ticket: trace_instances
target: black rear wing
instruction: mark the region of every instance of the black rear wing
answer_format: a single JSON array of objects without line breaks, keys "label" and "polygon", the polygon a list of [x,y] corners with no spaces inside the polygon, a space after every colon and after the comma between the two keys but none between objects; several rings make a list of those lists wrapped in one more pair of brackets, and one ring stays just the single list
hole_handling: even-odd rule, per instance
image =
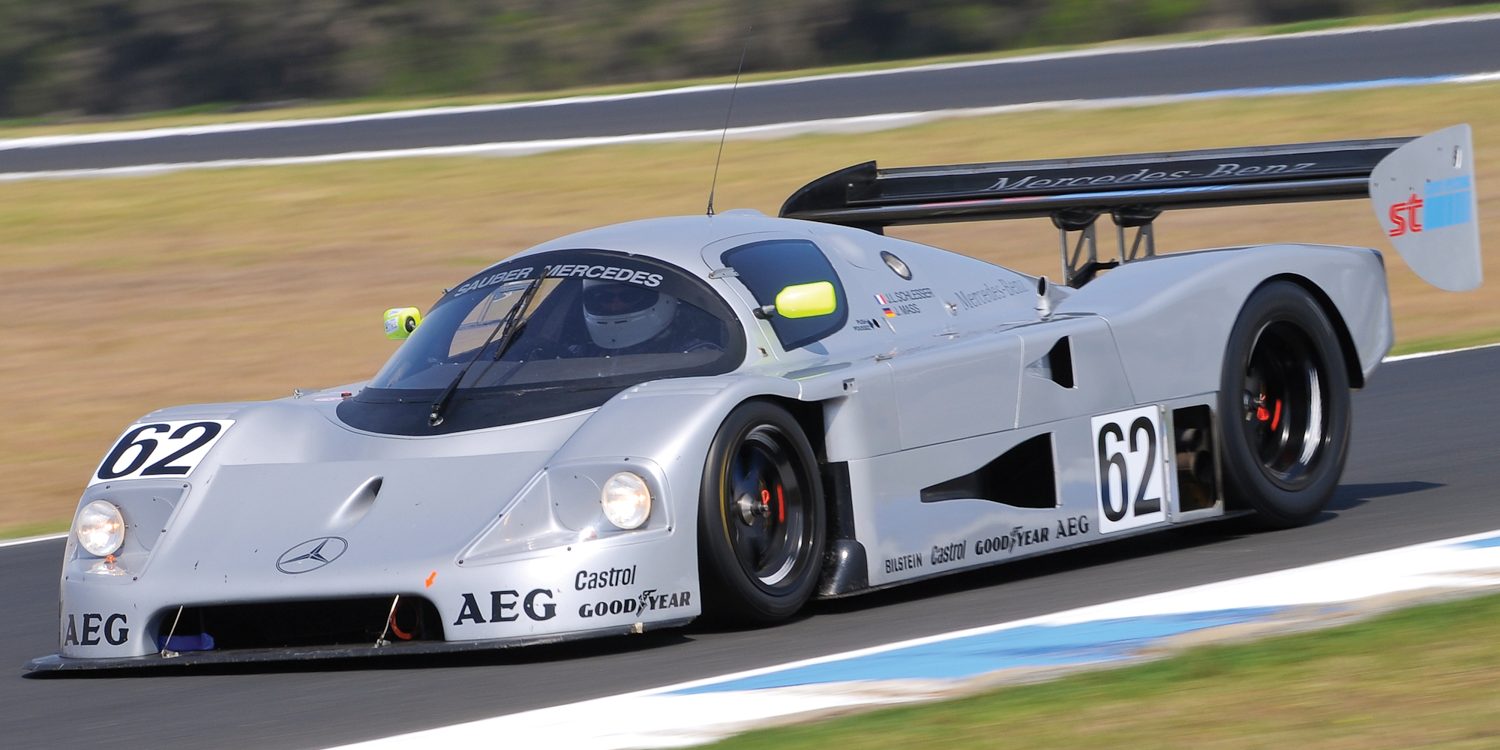
[{"label": "black rear wing", "polygon": [[[1381,161],[1416,138],[1378,139],[1046,160],[881,169],[872,161],[835,171],[800,188],[782,206],[780,216],[851,226],[878,232],[891,225],[1050,217],[1061,233],[1065,283],[1085,283],[1096,271],[1155,253],[1152,222],[1165,209],[1363,198],[1371,196],[1371,178]],[[1116,225],[1120,248],[1119,260],[1099,260],[1094,225],[1100,214],[1109,214]],[[1124,231],[1135,228],[1134,241],[1127,247]]]}]

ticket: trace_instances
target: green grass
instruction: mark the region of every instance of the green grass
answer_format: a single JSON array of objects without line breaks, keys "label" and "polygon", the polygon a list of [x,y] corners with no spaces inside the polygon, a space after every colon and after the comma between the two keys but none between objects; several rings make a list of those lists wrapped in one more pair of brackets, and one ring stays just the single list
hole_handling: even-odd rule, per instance
[{"label": "green grass", "polygon": [[1500,328],[1490,330],[1461,332],[1450,335],[1438,336],[1398,343],[1392,348],[1391,355],[1399,355],[1467,348],[1500,342]]},{"label": "green grass", "polygon": [[[433,107],[525,102],[569,96],[615,95],[691,86],[731,83],[733,76],[722,76],[601,86],[583,86],[562,90],[417,97],[375,97],[336,101],[296,103],[290,106],[267,106],[225,103],[207,103],[165,111],[126,116],[76,119],[57,119],[37,117],[0,120],[0,138],[87,133],[275,120],[350,116]],[[1286,24],[1206,30],[1085,44],[1039,46],[1020,49],[830,66],[801,70],[754,73],[743,76],[744,82],[781,80],[795,77],[884,70],[910,66],[990,60],[1038,54],[1130,45],[1151,45],[1277,35],[1397,23],[1500,12],[1500,2],[1353,17],[1321,19]]]},{"label": "green grass", "polygon": [[0,528],[0,540],[7,539],[16,539],[60,533],[68,530],[71,522],[66,519],[49,521],[28,523]]},{"label": "green grass", "polygon": [[973,747],[1054,748],[1345,748],[1365,750],[1418,747],[1480,748],[1500,745],[1500,595],[1420,606],[1333,629],[1282,636],[1245,644],[1198,647],[1169,658],[1137,666],[1078,674],[1047,683],[1009,688],[957,700],[865,713],[824,722],[748,733],[714,746],[729,749]]}]

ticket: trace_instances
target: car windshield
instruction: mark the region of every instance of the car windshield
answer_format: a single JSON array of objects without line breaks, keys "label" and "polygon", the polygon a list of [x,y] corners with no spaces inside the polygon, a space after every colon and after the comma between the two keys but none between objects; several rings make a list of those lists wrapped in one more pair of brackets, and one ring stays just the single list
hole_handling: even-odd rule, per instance
[{"label": "car windshield", "polygon": [[[416,401],[447,388],[472,360],[458,385],[450,412],[464,411],[464,397],[494,397],[498,392],[537,394],[544,389],[557,406],[542,411],[564,413],[580,402],[564,397],[567,392],[589,391],[591,402],[638,383],[659,378],[716,374],[731,371],[744,359],[744,337],[731,309],[702,281],[673,266],[646,257],[598,250],[570,250],[527,256],[485,270],[446,293],[360,395],[360,402]],[[511,335],[492,335],[533,282],[537,285],[525,309],[516,314]],[[537,414],[535,402],[521,412]]]}]

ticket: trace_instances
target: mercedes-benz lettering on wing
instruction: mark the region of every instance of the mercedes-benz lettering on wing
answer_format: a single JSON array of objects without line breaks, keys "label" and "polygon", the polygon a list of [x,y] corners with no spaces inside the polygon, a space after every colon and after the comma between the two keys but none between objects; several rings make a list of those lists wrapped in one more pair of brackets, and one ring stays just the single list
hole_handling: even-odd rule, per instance
[{"label": "mercedes-benz lettering on wing", "polygon": [[[83,491],[62,566],[59,653],[32,661],[31,669],[66,669],[487,648],[680,626],[708,611],[746,624],[787,618],[813,596],[835,597],[1189,523],[1253,513],[1270,526],[1297,525],[1319,514],[1339,480],[1349,440],[1349,389],[1361,387],[1393,340],[1383,265],[1376,250],[1286,243],[1156,256],[1151,231],[1157,214],[1171,208],[1370,196],[1390,239],[1420,275],[1447,289],[1480,283],[1470,135],[1462,125],[1421,138],[890,170],[860,164],[808,184],[772,219],[753,212],[648,220],[586,231],[532,248],[461,281],[426,311],[400,307],[387,313],[387,334],[405,341],[371,380],[269,402],[190,405],[155,411],[124,428]],[[882,233],[886,225],[1049,215],[1064,235],[1061,285]],[[1098,249],[1098,222],[1118,225],[1119,254]]]}]

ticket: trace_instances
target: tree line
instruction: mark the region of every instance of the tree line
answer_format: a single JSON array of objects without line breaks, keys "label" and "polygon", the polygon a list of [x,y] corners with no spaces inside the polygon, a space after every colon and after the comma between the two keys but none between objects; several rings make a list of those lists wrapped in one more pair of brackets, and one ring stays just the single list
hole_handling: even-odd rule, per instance
[{"label": "tree line", "polygon": [[1440,0],[66,0],[0,0],[0,118],[112,115],[200,106],[262,106],[297,100],[514,92],[733,74],[742,46],[748,46],[747,73],[1046,45],[1082,43],[1144,35],[1464,4]]}]

